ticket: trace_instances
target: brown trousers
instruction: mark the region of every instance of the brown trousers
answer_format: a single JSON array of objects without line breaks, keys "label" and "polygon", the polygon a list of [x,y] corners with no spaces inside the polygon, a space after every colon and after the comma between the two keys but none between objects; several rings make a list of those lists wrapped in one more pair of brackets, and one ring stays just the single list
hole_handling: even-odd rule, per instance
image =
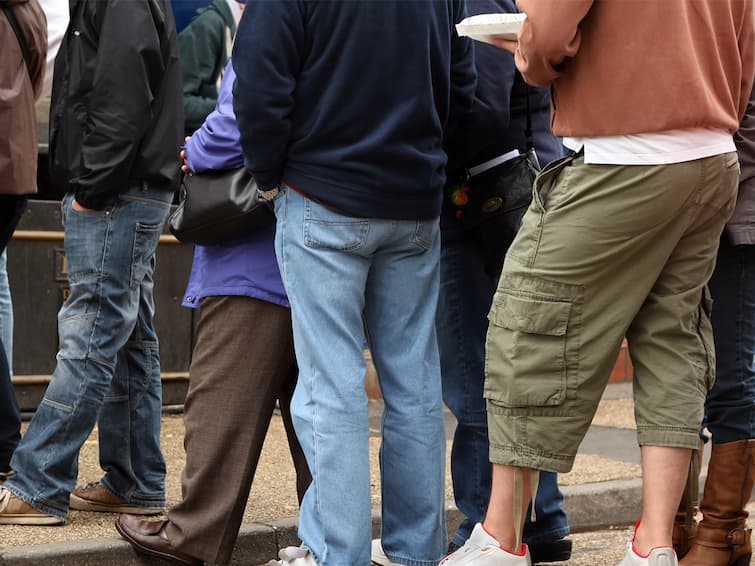
[{"label": "brown trousers", "polygon": [[212,564],[226,564],[230,562],[264,440],[278,398],[297,475],[297,489],[300,502],[310,481],[309,470],[292,426],[289,406],[297,375],[289,309],[263,301],[246,297],[224,296],[206,298],[202,303],[191,367],[189,387],[184,407],[186,465],[182,477],[183,501],[170,510],[166,532],[172,544],[182,552]]}]

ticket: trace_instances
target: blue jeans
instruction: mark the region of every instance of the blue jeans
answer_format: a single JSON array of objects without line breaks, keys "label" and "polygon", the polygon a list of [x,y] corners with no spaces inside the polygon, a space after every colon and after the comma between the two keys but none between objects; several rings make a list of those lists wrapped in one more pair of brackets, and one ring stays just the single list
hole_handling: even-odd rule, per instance
[{"label": "blue jeans", "polygon": [[0,419],[0,472],[7,472],[11,470],[11,458],[21,438],[20,431],[21,426],[20,411],[10,377],[9,367],[4,349],[0,343],[0,408],[2,412]]},{"label": "blue jeans", "polygon": [[12,370],[11,360],[12,352],[13,315],[7,272],[7,255],[5,249],[0,256],[0,351],[0,394],[0,407],[3,411],[3,416],[0,420],[0,472],[7,472],[10,468],[10,461],[12,454],[20,439],[20,414],[11,380]]},{"label": "blue jeans", "polygon": [[714,301],[712,320],[716,353],[716,377],[714,385],[707,395],[704,426],[712,433],[714,443],[718,444],[755,438],[755,245],[733,246],[725,233],[721,240],[715,270],[709,284]]},{"label": "blue jeans", "polygon": [[20,432],[21,424],[20,413],[11,379],[12,325],[12,307],[10,303],[10,290],[8,286],[5,250],[21,217],[26,209],[28,199],[27,195],[0,195],[0,264],[2,265],[0,275],[0,472],[9,472],[11,457],[21,437]]},{"label": "blue jeans", "polygon": [[13,310],[11,294],[7,271],[7,249],[0,254],[0,337],[7,360],[9,373],[12,375],[13,328]]},{"label": "blue jeans", "polygon": [[368,413],[363,348],[366,338],[370,344],[385,404],[380,455],[382,482],[382,540],[385,553],[393,560],[411,566],[435,565],[446,550],[444,502],[445,441],[438,353],[434,322],[438,289],[439,231],[437,219],[426,221],[393,221],[349,217],[330,210],[287,188],[274,200],[277,219],[276,252],[292,311],[295,350],[300,371],[291,406],[292,420],[312,473],[312,482],[302,501],[298,533],[320,566],[366,566],[370,564],[371,515]]},{"label": "blue jeans", "polygon": [[167,191],[137,186],[124,193],[105,211],[82,212],[72,209],[72,194],[67,194],[62,203],[68,280],[71,294],[58,312],[59,348],[56,367],[49,387],[10,463],[18,475],[4,486],[38,510],[62,518],[67,516],[69,495],[76,483],[79,450],[97,423],[99,430],[100,464],[105,473],[101,481],[108,491],[137,505],[161,509],[165,504],[164,486],[165,464],[160,448],[161,392],[158,342],[154,327],[153,275],[156,251],[163,224],[169,211],[172,194]]},{"label": "blue jeans", "polygon": [[[483,394],[485,354],[485,339],[488,323],[487,317],[497,282],[485,269],[485,261],[476,244],[469,240],[444,243],[441,252],[441,278],[439,302],[436,320],[441,362],[443,394],[444,401],[458,421],[452,446],[451,469],[456,507],[466,516],[451,541],[460,546],[468,539],[475,524],[484,520],[491,489],[492,467],[490,463],[486,404]],[[570,534],[567,518],[562,509],[563,496],[558,487],[556,473],[542,472],[535,504],[537,521],[531,522],[528,514],[523,535],[524,541],[531,544],[554,541]]]}]

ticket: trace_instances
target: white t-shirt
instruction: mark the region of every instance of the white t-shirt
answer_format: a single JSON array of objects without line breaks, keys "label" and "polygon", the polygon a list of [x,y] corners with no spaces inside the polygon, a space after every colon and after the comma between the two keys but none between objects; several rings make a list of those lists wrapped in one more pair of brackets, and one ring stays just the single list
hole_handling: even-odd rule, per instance
[{"label": "white t-shirt", "polygon": [[52,87],[53,71],[55,58],[59,49],[69,21],[69,4],[68,0],[40,0],[40,4],[47,18],[48,42],[48,47],[45,74],[41,97],[50,96]]},{"label": "white t-shirt", "polygon": [[679,163],[736,151],[732,134],[724,130],[693,128],[651,133],[585,138],[564,137],[563,145],[574,151],[584,148],[584,159],[586,164],[639,165],[655,165]]}]

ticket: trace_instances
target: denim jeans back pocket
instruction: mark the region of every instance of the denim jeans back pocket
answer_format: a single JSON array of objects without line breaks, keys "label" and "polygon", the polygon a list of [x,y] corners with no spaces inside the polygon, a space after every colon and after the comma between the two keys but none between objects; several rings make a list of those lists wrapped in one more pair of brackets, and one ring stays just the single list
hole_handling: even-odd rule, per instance
[{"label": "denim jeans back pocket", "polygon": [[76,211],[72,208],[73,198],[71,197],[63,203],[63,208],[65,221],[64,238],[64,247],[66,262],[67,278],[71,285],[84,281],[95,280],[103,276],[102,269],[103,257],[111,243],[111,217],[104,213],[93,213]]},{"label": "denim jeans back pocket", "polygon": [[369,231],[369,220],[346,216],[308,199],[305,203],[304,218],[304,242],[306,246],[313,248],[329,249],[343,251],[356,251],[365,245]]},{"label": "denim jeans back pocket", "polygon": [[435,219],[433,220],[422,220],[416,222],[416,227],[413,239],[414,244],[423,250],[428,250],[432,245],[439,231],[439,221]]},{"label": "denim jeans back pocket", "polygon": [[570,321],[573,305],[571,299],[503,289],[498,289],[489,316],[489,325],[486,347],[486,370],[485,397],[507,407],[540,407],[559,406],[566,400],[571,351],[574,340],[570,335]]}]

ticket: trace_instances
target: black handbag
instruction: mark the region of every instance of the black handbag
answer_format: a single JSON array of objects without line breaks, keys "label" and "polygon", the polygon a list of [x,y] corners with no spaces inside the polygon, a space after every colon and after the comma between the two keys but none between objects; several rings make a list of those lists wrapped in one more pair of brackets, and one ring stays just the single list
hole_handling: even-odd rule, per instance
[{"label": "black handbag", "polygon": [[500,274],[506,253],[520,227],[522,219],[532,200],[534,180],[541,169],[533,146],[531,115],[528,95],[527,98],[527,117],[525,133],[527,151],[475,175],[468,173],[464,180],[451,188],[450,200],[456,206],[457,214],[467,237],[473,239],[477,244],[484,258],[487,272],[497,278]]},{"label": "black handbag", "polygon": [[211,245],[239,238],[258,228],[271,225],[276,219],[268,202],[260,197],[256,181],[245,167],[238,169],[206,172],[183,176],[179,197],[179,205],[169,218],[169,228],[172,234],[182,242],[204,245]]}]

